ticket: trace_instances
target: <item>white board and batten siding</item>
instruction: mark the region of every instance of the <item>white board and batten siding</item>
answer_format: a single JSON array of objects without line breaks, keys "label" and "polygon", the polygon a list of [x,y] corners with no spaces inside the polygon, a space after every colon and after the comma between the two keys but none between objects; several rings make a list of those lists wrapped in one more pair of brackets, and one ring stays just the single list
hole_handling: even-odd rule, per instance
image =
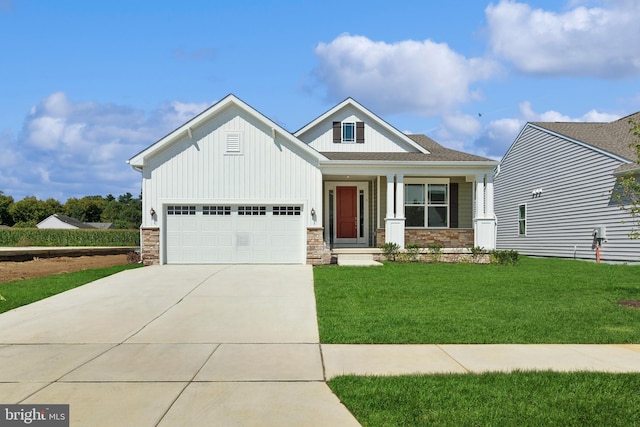
[{"label": "white board and batten siding", "polygon": [[[311,209],[321,210],[322,177],[316,161],[306,152],[245,111],[232,105],[219,113],[204,125],[191,131],[191,137],[185,133],[180,139],[149,159],[143,173],[144,226],[159,226],[161,230],[161,257],[163,262],[193,262],[305,262],[306,226],[321,226],[319,215],[311,216]],[[166,214],[169,206],[196,206],[196,212],[191,219]],[[278,251],[277,242],[283,237],[290,242],[289,248],[279,248],[289,254],[280,259],[274,255],[259,255],[263,252]],[[201,213],[210,207],[231,207],[230,216],[206,216]],[[239,209],[247,206],[265,208],[265,214],[253,217],[238,215]],[[289,206],[298,208],[298,215],[276,217],[273,210]],[[247,238],[254,253],[243,258],[242,252],[247,246]],[[171,245],[183,247],[187,253],[178,254]],[[225,244],[233,249],[234,254],[224,253]],[[159,213],[154,219],[148,213],[152,208]],[[183,236],[173,233],[178,227],[184,231]],[[197,246],[189,243],[191,238],[201,241]],[[233,232],[233,242],[229,242],[229,235]],[[210,254],[217,251],[217,257]]]},{"label": "white board and batten siding", "polygon": [[[514,249],[527,255],[587,259],[595,259],[595,250],[592,245],[594,227],[605,226],[607,240],[602,244],[602,260],[636,262],[640,261],[640,240],[633,240],[628,237],[630,226],[622,221],[630,219],[611,199],[611,191],[615,183],[613,172],[621,161],[592,148],[527,125],[500,164],[500,171],[495,180],[495,211],[498,219],[497,236],[497,249]],[[520,205],[526,205],[526,235],[520,235],[518,211]],[[540,189],[541,193],[533,195],[532,191]]]},{"label": "white board and batten siding", "polygon": [[[351,106],[348,106],[329,117],[325,122],[324,126],[318,126],[303,134],[298,136],[311,147],[320,152],[416,152],[416,149],[398,138],[382,126],[377,120],[373,120],[361,111]],[[332,124],[334,121],[341,122],[364,122],[364,143],[334,143]]]}]

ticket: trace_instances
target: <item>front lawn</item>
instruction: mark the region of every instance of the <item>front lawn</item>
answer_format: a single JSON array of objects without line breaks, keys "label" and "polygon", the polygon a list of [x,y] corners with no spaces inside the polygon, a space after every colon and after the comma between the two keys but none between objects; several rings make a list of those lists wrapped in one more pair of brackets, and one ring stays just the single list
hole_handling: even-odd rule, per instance
[{"label": "front lawn", "polygon": [[468,264],[405,264],[387,263],[382,267],[349,267],[323,266],[313,268],[321,342],[329,343],[640,343],[640,310],[617,305],[619,300],[640,300],[640,266],[598,264],[571,260],[523,258],[517,267]]},{"label": "front lawn", "polygon": [[13,309],[51,296],[88,283],[124,270],[141,267],[143,264],[127,264],[127,265],[85,270],[75,272],[49,276],[45,277],[13,281],[0,284],[0,314]]},{"label": "front lawn", "polygon": [[390,377],[338,377],[329,381],[329,386],[363,426],[602,426],[640,426],[640,375],[634,374],[522,372],[508,374],[497,373]]}]

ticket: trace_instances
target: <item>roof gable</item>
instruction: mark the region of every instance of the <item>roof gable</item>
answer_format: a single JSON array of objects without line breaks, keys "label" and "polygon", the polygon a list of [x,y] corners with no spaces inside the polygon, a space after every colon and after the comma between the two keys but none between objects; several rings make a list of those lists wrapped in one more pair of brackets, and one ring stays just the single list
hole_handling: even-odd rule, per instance
[{"label": "roof gable", "polygon": [[212,120],[219,114],[231,106],[235,106],[272,129],[272,133],[282,135],[292,145],[309,155],[319,160],[326,160],[326,157],[298,139],[289,132],[232,94],[230,94],[153,144],[131,158],[127,161],[132,167],[137,168],[144,167],[146,159],[167,148],[178,141],[186,135],[191,136],[193,131],[198,128],[204,126]]},{"label": "roof gable", "polygon": [[[637,142],[637,138],[630,131],[629,120],[640,121],[640,112],[635,113],[611,122],[527,122],[502,158],[507,157],[516,143],[520,140],[526,129],[531,127],[556,136],[577,144],[582,145],[619,161],[626,165],[636,165],[637,155],[635,148],[631,145]],[[635,168],[631,166],[623,169]]]},{"label": "roof gable", "polygon": [[340,103],[306,125],[294,133],[295,136],[308,143],[309,136],[320,128],[327,127],[328,123],[332,122],[335,117],[339,117],[346,112],[355,112],[358,116],[366,118],[365,123],[369,123],[369,125],[375,125],[394,137],[399,142],[406,147],[418,153],[429,154],[428,150],[388,123],[350,97]]},{"label": "roof gable", "polygon": [[44,219],[44,220],[37,224],[37,227],[48,223],[57,221],[79,229],[95,229],[92,225],[88,224],[74,218],[61,214],[54,214]]}]

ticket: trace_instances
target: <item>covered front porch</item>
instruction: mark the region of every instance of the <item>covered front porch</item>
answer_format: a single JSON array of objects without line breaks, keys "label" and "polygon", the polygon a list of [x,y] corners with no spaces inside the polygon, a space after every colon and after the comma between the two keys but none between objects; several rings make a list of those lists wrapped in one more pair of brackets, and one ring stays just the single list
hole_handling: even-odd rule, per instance
[{"label": "covered front porch", "polygon": [[382,174],[323,174],[323,188],[322,237],[325,248],[333,249],[350,248],[379,248],[385,243],[396,243],[402,248],[411,244],[417,244],[423,247],[438,245],[444,248],[461,248],[482,247],[486,249],[495,249],[495,217],[493,213],[493,188],[492,175],[485,173],[445,173],[434,168],[431,173],[419,172],[390,172]]}]

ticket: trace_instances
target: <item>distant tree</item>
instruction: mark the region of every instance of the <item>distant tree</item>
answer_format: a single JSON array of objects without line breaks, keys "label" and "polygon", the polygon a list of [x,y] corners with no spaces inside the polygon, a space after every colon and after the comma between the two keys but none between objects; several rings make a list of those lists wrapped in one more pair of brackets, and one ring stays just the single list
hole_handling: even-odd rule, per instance
[{"label": "distant tree", "polygon": [[142,201],[141,196],[135,199],[131,193],[127,193],[114,198],[111,194],[106,197],[101,219],[102,222],[109,222],[113,223],[115,228],[124,229],[135,229],[140,226],[142,219]]},{"label": "distant tree", "polygon": [[39,200],[34,196],[28,196],[10,206],[9,211],[12,217],[16,227],[35,227],[36,224],[53,214],[64,212],[62,206],[57,200],[50,198],[45,201]]},{"label": "distant tree", "polygon": [[101,217],[105,202],[102,196],[86,196],[81,199],[73,198],[68,199],[64,206],[64,214],[84,222],[101,222]]},{"label": "distant tree", "polygon": [[[629,237],[633,239],[640,239],[640,173],[636,168],[635,170],[618,178],[613,193],[613,197],[618,203],[621,209],[629,213],[631,220],[632,228]],[[629,120],[630,127],[630,132],[635,135],[636,139],[631,145],[636,150],[636,167],[640,167],[640,137],[640,121]]]},{"label": "distant tree", "polygon": [[9,226],[13,226],[15,222],[12,217],[8,209],[13,205],[14,201],[13,197],[4,195],[3,191],[0,190],[0,224]]}]

